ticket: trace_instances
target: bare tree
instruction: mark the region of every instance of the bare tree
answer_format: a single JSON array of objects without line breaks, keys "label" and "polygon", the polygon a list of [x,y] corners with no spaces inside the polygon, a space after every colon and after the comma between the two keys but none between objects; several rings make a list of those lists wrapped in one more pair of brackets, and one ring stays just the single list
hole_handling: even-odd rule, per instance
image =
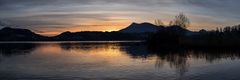
[{"label": "bare tree", "polygon": [[174,25],[172,20],[171,22],[170,20],[169,25],[170,26]]},{"label": "bare tree", "polygon": [[158,26],[164,26],[164,24],[160,19],[156,19],[155,21],[154,19],[154,24]]},{"label": "bare tree", "polygon": [[186,16],[182,13],[178,14],[180,15],[175,16],[175,19],[173,23],[175,25],[182,26],[180,27],[186,28],[190,26],[190,20],[186,17],[188,16]]}]

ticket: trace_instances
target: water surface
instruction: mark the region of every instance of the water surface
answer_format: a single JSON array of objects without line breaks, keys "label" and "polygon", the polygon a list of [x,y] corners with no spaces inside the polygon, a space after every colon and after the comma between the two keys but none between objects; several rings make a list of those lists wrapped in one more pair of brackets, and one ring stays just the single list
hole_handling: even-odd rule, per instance
[{"label": "water surface", "polygon": [[150,80],[217,80],[240,80],[240,56],[239,51],[235,50],[179,50],[167,51],[169,50],[156,51],[149,49],[142,43],[138,42],[129,42],[126,41],[122,42],[36,42],[29,42],[0,43],[0,79],[3,80]]}]

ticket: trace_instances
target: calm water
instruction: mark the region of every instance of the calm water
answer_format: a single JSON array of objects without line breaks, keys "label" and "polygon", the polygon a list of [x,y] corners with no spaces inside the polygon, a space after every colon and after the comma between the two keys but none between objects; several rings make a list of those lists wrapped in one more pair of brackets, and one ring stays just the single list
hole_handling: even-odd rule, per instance
[{"label": "calm water", "polygon": [[232,50],[228,51],[222,50],[178,50],[170,51],[164,50],[160,51],[156,51],[148,49],[144,44],[136,42],[56,42],[20,43],[17,42],[13,43],[0,43],[0,79],[3,80],[240,80],[240,55],[239,51]]}]

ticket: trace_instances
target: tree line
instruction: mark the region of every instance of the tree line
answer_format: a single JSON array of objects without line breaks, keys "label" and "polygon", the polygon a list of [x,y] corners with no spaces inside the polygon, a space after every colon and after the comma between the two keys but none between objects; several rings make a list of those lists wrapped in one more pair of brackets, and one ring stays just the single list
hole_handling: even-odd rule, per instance
[{"label": "tree line", "polygon": [[[222,28],[218,28],[215,30],[208,31],[204,30],[204,29],[197,32],[193,32],[186,29],[186,28],[190,26],[190,21],[185,15],[181,13],[182,14],[177,15],[173,21],[170,21],[169,25],[164,29],[159,31],[148,38],[147,43],[152,47],[168,47],[172,48],[177,47],[191,47],[210,48],[208,47],[217,48],[223,47],[226,48],[236,48],[240,47],[240,25],[230,26],[229,26]],[[156,21],[156,22],[160,23],[160,20]]]},{"label": "tree line", "polygon": [[[181,26],[179,27],[185,28],[190,27],[190,20],[187,16],[182,13],[180,13],[180,14],[175,16],[174,20],[170,21],[168,26]],[[156,19],[154,22],[155,25],[159,26],[163,26],[167,27],[167,25],[164,24],[160,19]]]}]

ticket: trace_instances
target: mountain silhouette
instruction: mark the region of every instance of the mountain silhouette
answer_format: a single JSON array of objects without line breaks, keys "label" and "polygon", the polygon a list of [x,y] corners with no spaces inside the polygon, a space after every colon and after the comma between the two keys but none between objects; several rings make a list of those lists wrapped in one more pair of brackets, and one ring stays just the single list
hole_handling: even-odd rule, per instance
[{"label": "mountain silhouette", "polygon": [[81,41],[89,40],[93,41],[98,40],[105,40],[103,41],[110,40],[143,40],[147,39],[149,34],[152,33],[154,33],[160,30],[164,29],[164,27],[162,26],[157,26],[150,23],[139,23],[141,24],[136,23],[132,23],[131,25],[126,28],[123,29],[115,32],[68,32],[70,31],[64,32],[52,38],[55,40],[63,40],[70,41],[74,40]]},{"label": "mountain silhouette", "polygon": [[150,35],[154,33],[166,30],[174,31],[178,33],[185,33],[185,32],[193,34],[192,33],[192,32],[188,30],[178,26],[162,27],[164,26],[157,26],[150,23],[142,23],[138,24],[136,23],[132,23],[131,25],[126,28],[123,29],[115,32],[70,32],[68,31],[52,37],[48,37],[40,35],[35,33],[30,30],[26,29],[14,28],[6,27],[1,29],[0,32],[0,41],[105,41],[124,40],[146,40],[149,36]]},{"label": "mountain silhouette", "polygon": [[[102,41],[121,40],[145,40],[148,38],[149,34],[157,32],[163,30],[168,29],[173,30],[177,30],[180,32],[185,31],[189,31],[187,30],[177,26],[169,27],[157,26],[150,23],[143,23],[139,24],[135,23],[133,23],[128,27],[119,31],[113,32],[68,32],[70,31],[64,32],[56,36],[50,37],[46,37],[35,33],[30,30],[26,29],[14,28],[6,27],[1,29],[0,32],[0,41],[50,41],[48,40],[53,41]],[[5,25],[4,25],[2,26],[7,26]]]},{"label": "mountain silhouette", "polygon": [[71,32],[67,31],[69,32],[65,32],[53,37],[51,37],[55,40],[60,41],[58,40],[63,41],[108,41],[123,40],[142,40],[147,38],[140,36],[138,36],[142,34],[134,33],[128,33],[112,32]]},{"label": "mountain silhouette", "polygon": [[185,32],[183,33],[188,32],[192,32],[188,30],[179,26],[172,25],[174,26],[165,27],[164,29],[171,31],[174,31],[180,33]]},{"label": "mountain silhouette", "polygon": [[0,38],[1,36],[0,40],[3,41],[30,41],[43,40],[47,38],[43,36],[42,36],[31,31],[27,29],[14,28],[6,27],[4,29],[3,27],[0,31]]},{"label": "mountain silhouette", "polygon": [[163,26],[157,26],[150,23],[139,23],[141,24],[136,23],[132,23],[131,25],[126,28],[125,28],[121,30],[119,30],[119,32],[128,33],[150,33],[148,32],[152,33],[156,32],[164,28]]}]

